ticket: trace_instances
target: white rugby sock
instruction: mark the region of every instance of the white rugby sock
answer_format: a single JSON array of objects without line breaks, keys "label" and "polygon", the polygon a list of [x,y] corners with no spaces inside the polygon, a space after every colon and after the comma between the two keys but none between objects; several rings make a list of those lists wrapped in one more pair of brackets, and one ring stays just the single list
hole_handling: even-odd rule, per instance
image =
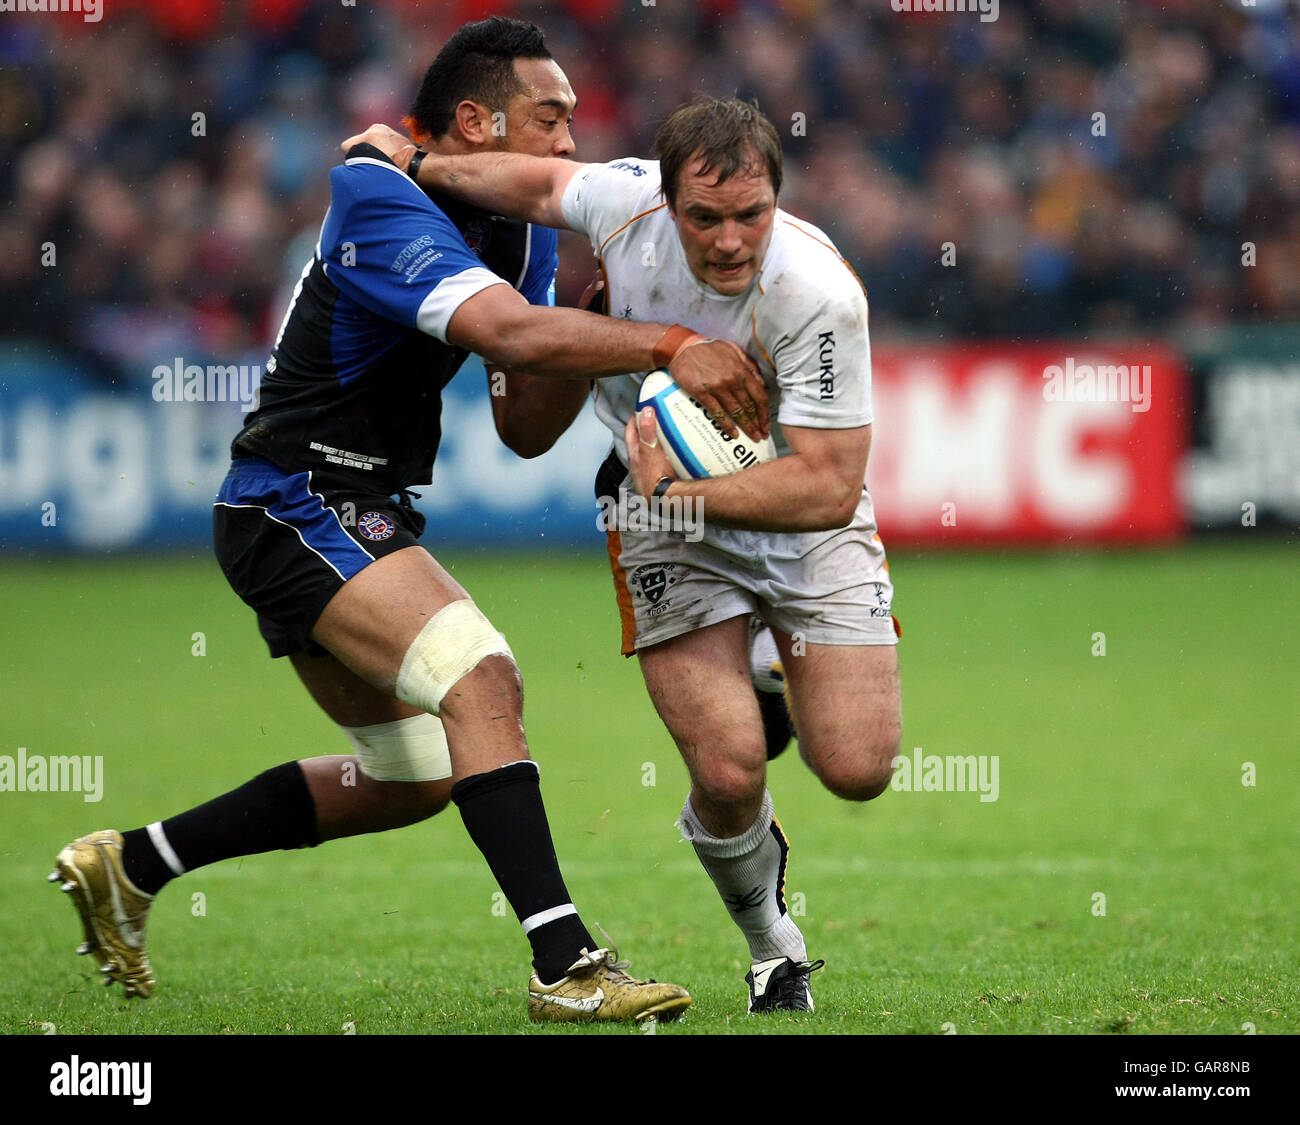
[{"label": "white rugby sock", "polygon": [[778,824],[774,821],[772,797],[765,791],[762,807],[753,825],[741,836],[723,839],[712,836],[698,819],[688,797],[678,824],[684,838],[692,844],[704,868],[711,877],[731,915],[747,940],[753,962],[781,956],[805,962],[807,954],[803,936],[785,908],[784,883],[788,844]]}]

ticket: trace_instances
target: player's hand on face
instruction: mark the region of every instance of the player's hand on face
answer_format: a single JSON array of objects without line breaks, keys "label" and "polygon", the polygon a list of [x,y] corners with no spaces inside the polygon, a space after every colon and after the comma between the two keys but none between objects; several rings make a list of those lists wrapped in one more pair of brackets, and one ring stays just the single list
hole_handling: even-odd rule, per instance
[{"label": "player's hand on face", "polygon": [[770,435],[770,424],[767,391],[755,365],[740,347],[730,341],[708,340],[688,344],[678,352],[669,366],[670,373],[679,386],[703,405],[728,436],[735,437],[737,432],[736,422],[753,439],[760,440]]},{"label": "player's hand on face", "polygon": [[341,148],[345,154],[354,146],[360,144],[368,144],[385,153],[404,172],[417,147],[405,136],[385,124],[372,124],[365,132],[350,137],[342,143]]},{"label": "player's hand on face", "polygon": [[677,478],[658,442],[655,415],[652,407],[645,407],[629,420],[625,433],[625,437],[628,449],[629,463],[635,489],[641,496],[649,498],[659,481],[665,476]]}]

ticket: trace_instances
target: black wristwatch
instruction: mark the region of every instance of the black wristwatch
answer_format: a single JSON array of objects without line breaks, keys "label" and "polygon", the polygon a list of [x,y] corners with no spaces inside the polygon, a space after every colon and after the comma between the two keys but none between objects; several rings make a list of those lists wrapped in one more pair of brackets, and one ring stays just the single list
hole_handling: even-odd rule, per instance
[{"label": "black wristwatch", "polygon": [[662,499],[668,489],[676,481],[674,477],[665,475],[658,481],[652,493],[652,497],[656,499]]},{"label": "black wristwatch", "polygon": [[420,166],[427,154],[425,150],[417,148],[416,152],[412,157],[408,164],[407,173],[410,178],[418,184],[418,171]]}]

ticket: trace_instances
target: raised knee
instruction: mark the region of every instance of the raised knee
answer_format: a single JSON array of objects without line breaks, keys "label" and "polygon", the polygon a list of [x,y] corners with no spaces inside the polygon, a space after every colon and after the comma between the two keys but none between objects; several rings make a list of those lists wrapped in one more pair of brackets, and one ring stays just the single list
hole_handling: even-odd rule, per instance
[{"label": "raised knee", "polygon": [[876,739],[859,746],[852,752],[843,751],[831,754],[814,765],[814,770],[826,788],[839,797],[853,801],[868,801],[880,795],[889,787],[893,771],[893,762],[898,753],[899,738]]}]

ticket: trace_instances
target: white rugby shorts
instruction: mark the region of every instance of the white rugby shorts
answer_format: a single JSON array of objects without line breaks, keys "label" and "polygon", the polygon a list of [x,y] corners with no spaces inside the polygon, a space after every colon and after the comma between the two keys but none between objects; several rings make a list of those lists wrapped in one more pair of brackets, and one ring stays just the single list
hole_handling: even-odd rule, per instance
[{"label": "white rugby shorts", "polygon": [[[759,532],[702,526],[685,531],[646,529],[646,519],[627,518],[629,496],[633,496],[630,475],[624,473],[620,489],[601,508],[615,517],[606,521],[607,543],[623,628],[624,655],[739,615],[758,614],[774,627],[816,645],[895,645],[902,632],[892,614],[893,589],[884,547],[876,527],[871,499],[865,487],[852,523],[844,529],[799,533]],[[615,474],[602,471],[603,484],[612,484]]]}]

